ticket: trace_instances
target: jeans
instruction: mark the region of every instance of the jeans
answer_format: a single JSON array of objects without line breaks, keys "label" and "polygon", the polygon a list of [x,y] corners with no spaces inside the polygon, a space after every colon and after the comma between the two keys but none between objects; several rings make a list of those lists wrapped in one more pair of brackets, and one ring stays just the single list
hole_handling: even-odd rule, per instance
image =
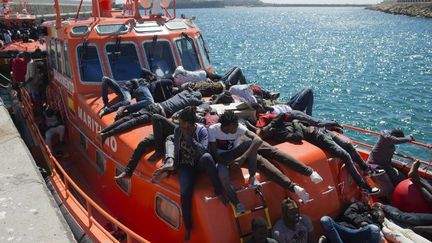
[{"label": "jeans", "polygon": [[240,68],[236,67],[233,67],[225,73],[220,79],[227,87],[238,84],[247,84],[246,78],[245,77]]},{"label": "jeans", "polygon": [[313,92],[311,88],[304,88],[304,89],[297,93],[293,96],[290,99],[287,103],[293,110],[303,111],[308,115],[312,116],[313,100],[314,102]]},{"label": "jeans", "polygon": [[136,100],[136,103],[128,105],[126,108],[129,112],[136,112],[143,108],[148,106],[149,105],[154,103],[154,101],[151,93],[147,85],[141,85],[132,93]]},{"label": "jeans", "polygon": [[[239,201],[235,191],[231,184],[229,176],[229,168],[227,165],[218,162],[217,166],[219,178],[230,202],[235,205],[239,203]],[[231,151],[219,153],[221,157],[228,161],[232,161],[236,159],[245,153],[252,144],[252,140],[243,141],[243,142]],[[257,154],[253,153],[245,160],[248,165],[249,173],[249,178],[254,177],[256,172],[257,166]]]},{"label": "jeans", "polygon": [[137,166],[139,161],[144,154],[150,152],[154,144],[154,138],[151,134],[149,136],[145,138],[138,144],[133,153],[129,161],[125,170],[126,175],[131,176]]},{"label": "jeans", "polygon": [[168,99],[172,97],[173,95],[172,93],[173,81],[169,79],[159,79],[157,80],[152,82],[148,85],[148,89],[149,89],[153,97],[154,101],[159,103]]},{"label": "jeans", "polygon": [[163,154],[165,150],[165,144],[166,138],[170,135],[174,133],[174,130],[176,126],[174,123],[162,115],[156,114],[151,117],[153,128],[153,133],[155,146],[155,150],[160,153]]},{"label": "jeans", "polygon": [[108,137],[121,133],[137,126],[145,124],[150,123],[151,117],[155,114],[159,114],[162,112],[158,104],[153,104],[139,111],[128,115],[121,118],[102,130],[101,133],[103,140]]},{"label": "jeans", "polygon": [[379,243],[381,238],[380,233],[380,229],[377,225],[370,224],[359,229],[353,229],[342,225],[337,223],[331,218],[327,216],[323,216],[320,221],[326,236],[331,243],[342,243],[347,242],[358,243],[362,242],[367,243]]},{"label": "jeans", "polygon": [[178,166],[177,170],[179,178],[182,213],[186,229],[191,229],[192,225],[192,210],[191,210],[193,190],[195,185],[196,180],[199,175],[201,171],[205,171],[209,177],[214,188],[216,196],[222,194],[222,186],[219,180],[217,171],[215,163],[212,157],[209,153],[205,153],[194,166],[186,165],[182,165]]},{"label": "jeans", "polygon": [[362,170],[366,170],[368,167],[351,143],[348,142],[333,134],[326,130],[322,131],[320,130],[316,132],[304,132],[304,139],[309,142],[322,149],[328,152],[333,156],[340,158],[345,165],[348,171],[353,178],[357,185],[364,189],[369,189],[370,187],[365,181],[360,174],[357,169],[354,165],[354,161],[359,165]]},{"label": "jeans", "polygon": [[[107,77],[103,77],[102,80],[102,96],[103,102],[106,108],[105,109],[105,114],[107,114],[111,113],[115,111],[120,107],[130,104],[131,96],[131,95],[128,91],[121,87],[118,83],[111,79]],[[115,94],[120,97],[121,101],[120,101],[115,104],[111,106],[109,106],[108,94],[108,90],[110,87],[114,92]]]}]

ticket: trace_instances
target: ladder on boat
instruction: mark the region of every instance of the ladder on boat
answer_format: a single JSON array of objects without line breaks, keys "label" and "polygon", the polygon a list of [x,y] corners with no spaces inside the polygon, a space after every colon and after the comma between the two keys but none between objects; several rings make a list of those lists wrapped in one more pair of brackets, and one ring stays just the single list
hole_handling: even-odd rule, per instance
[{"label": "ladder on boat", "polygon": [[270,230],[272,227],[269,211],[268,207],[261,190],[261,186],[259,186],[255,188],[255,194],[259,197],[261,201],[261,205],[245,211],[245,212],[241,213],[237,213],[235,205],[231,204],[230,204],[233,211],[234,217],[236,221],[237,230],[238,230],[240,237],[240,242],[242,243],[244,242],[244,238],[250,236],[252,232],[243,233],[240,223],[240,218],[249,215],[258,211],[264,211],[266,220],[267,222],[267,230]]}]

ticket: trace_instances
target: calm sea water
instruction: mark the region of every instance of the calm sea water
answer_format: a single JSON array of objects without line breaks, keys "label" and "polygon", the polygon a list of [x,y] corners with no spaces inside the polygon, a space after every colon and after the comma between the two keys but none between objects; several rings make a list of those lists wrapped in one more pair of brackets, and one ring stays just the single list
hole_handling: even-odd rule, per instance
[{"label": "calm sea water", "polygon": [[[203,32],[210,50],[213,63],[218,74],[235,65],[243,69],[249,82],[258,84],[268,89],[281,92],[285,99],[301,88],[311,86],[315,92],[314,116],[327,119],[334,119],[343,123],[378,131],[399,127],[407,133],[413,133],[418,141],[431,144],[432,126],[432,20],[428,19],[398,16],[357,8],[228,8],[224,9],[181,9],[177,12],[197,17],[196,22]],[[399,151],[431,161],[432,152],[409,145],[400,145]],[[348,136],[364,139],[372,144],[377,140],[376,136],[365,136],[350,132]]]}]

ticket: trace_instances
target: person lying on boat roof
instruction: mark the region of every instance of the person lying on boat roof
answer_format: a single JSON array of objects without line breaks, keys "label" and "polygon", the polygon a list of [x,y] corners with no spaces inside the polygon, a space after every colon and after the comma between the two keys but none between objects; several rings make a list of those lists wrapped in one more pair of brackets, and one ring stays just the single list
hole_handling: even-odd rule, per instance
[{"label": "person lying on boat roof", "polygon": [[246,243],[277,243],[277,241],[268,235],[267,222],[264,218],[260,217],[255,217],[251,222],[251,239]]},{"label": "person lying on boat roof", "polygon": [[258,116],[262,114],[276,114],[285,113],[293,110],[302,111],[308,115],[312,117],[313,104],[314,100],[313,91],[311,88],[305,88],[293,96],[289,100],[286,104],[279,104],[271,106],[265,106],[264,104],[260,104],[256,103],[252,104],[253,108],[255,108]]},{"label": "person lying on boat roof", "polygon": [[149,123],[151,121],[151,117],[155,114],[159,114],[164,116],[169,117],[177,111],[182,109],[188,106],[194,105],[195,106],[199,105],[203,102],[201,99],[201,94],[198,92],[183,91],[165,101],[158,103],[154,103],[140,109],[139,111],[135,112],[124,111],[122,114],[122,117],[117,120],[112,124],[100,131],[97,135],[97,137],[103,144],[106,138],[126,131],[132,128]]},{"label": "person lying on boat roof", "polygon": [[[137,79],[132,79],[127,81],[122,85],[119,84],[111,78],[104,76],[102,79],[102,97],[104,106],[98,113],[99,118],[118,110],[119,108],[132,110],[135,111],[154,103],[153,97],[149,89],[146,84],[140,84],[140,81]],[[108,93],[109,88],[115,92],[120,99],[120,101],[112,105],[109,104]],[[135,98],[137,102],[134,104],[130,104],[131,98]]]},{"label": "person lying on boat roof", "polygon": [[413,135],[407,135],[406,137],[401,129],[393,129],[389,131],[387,129],[381,133],[368,158],[368,164],[381,169],[384,169],[392,182],[393,186],[395,186],[405,179],[406,179],[404,175],[395,168],[392,167],[392,158],[395,151],[396,150],[395,145],[399,144],[408,143],[415,140],[414,139]]},{"label": "person lying on boat roof", "polygon": [[[276,119],[272,120],[269,125],[263,128],[259,133],[261,137],[266,138],[270,137],[278,142],[293,142],[297,143],[304,139],[305,140],[328,152],[333,156],[340,158],[353,178],[357,185],[371,193],[378,193],[379,189],[375,187],[371,187],[362,177],[354,165],[355,161],[365,173],[370,173],[373,171],[363,160],[351,143],[346,141],[330,131],[334,129],[328,127],[322,127],[305,125],[297,120],[290,120],[291,118],[285,114],[279,114]],[[340,127],[337,123],[333,126],[339,131]],[[312,124],[317,122],[311,119],[309,119]]]},{"label": "person lying on boat roof", "polygon": [[310,243],[314,242],[314,228],[311,219],[307,216],[303,214],[300,214],[299,209],[295,201],[289,198],[282,200],[281,210],[282,214],[282,218],[276,222],[272,230],[272,237],[280,243],[289,243],[293,242],[300,243]]},{"label": "person lying on boat roof", "polygon": [[[263,103],[263,93],[269,93],[270,99],[274,100],[279,97],[279,93],[274,93],[262,90],[259,86],[255,85],[241,84],[239,85],[234,85],[229,88],[229,90],[219,95],[212,97],[212,104],[226,104],[235,102],[237,100],[251,104],[259,103]],[[259,90],[263,92],[256,92],[254,91]]]},{"label": "person lying on boat roof", "polygon": [[381,233],[382,224],[384,221],[384,213],[378,204],[371,208],[369,205],[361,203],[353,203],[346,210],[340,219],[344,222],[337,222],[328,216],[323,216],[320,220],[324,233],[328,241],[332,243],[357,242],[380,243],[383,239]]},{"label": "person lying on boat roof", "polygon": [[[428,201],[431,206],[432,204],[432,185],[430,182],[423,178],[418,174],[418,170],[420,165],[420,161],[419,160],[415,160],[412,165],[408,175],[412,182],[417,185],[420,189],[420,191],[424,198]],[[432,234],[432,230],[430,233]]]}]

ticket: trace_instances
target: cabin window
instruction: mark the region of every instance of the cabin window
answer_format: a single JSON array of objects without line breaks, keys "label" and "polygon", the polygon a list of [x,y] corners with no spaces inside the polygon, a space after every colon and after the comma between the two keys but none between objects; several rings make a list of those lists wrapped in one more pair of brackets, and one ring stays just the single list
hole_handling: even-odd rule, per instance
[{"label": "cabin window", "polygon": [[181,213],[179,205],[174,201],[170,199],[166,196],[161,193],[156,193],[155,202],[155,208],[156,214],[162,221],[166,223],[171,227],[175,229],[180,229],[181,219]]},{"label": "cabin window", "polygon": [[178,50],[182,65],[186,70],[195,71],[200,69],[200,66],[193,40],[190,38],[184,38],[176,41],[177,50]]},{"label": "cabin window", "polygon": [[56,51],[57,55],[57,69],[59,73],[63,74],[63,66],[64,64],[62,55],[63,51],[62,45],[63,47],[63,42],[59,41],[56,42],[57,47]]},{"label": "cabin window", "polygon": [[169,41],[152,41],[144,43],[144,48],[146,55],[147,60],[151,71],[161,78],[170,78],[176,67]]},{"label": "cabin window", "polygon": [[88,26],[77,26],[73,27],[71,32],[73,36],[74,35],[84,35],[88,33],[90,29],[90,27]]},{"label": "cabin window", "polygon": [[[129,195],[130,194],[131,184],[131,178],[129,177],[123,177],[123,178],[116,180],[115,180],[117,185],[119,186],[122,191]],[[116,167],[115,174],[116,176],[123,172],[124,170],[124,168],[122,168]]]},{"label": "cabin window", "polygon": [[98,51],[96,46],[89,46],[88,44],[84,44],[77,47],[77,56],[78,60],[80,77],[82,82],[101,82],[103,73]]},{"label": "cabin window", "polygon": [[129,29],[128,25],[122,24],[110,24],[108,25],[99,25],[95,28],[97,33],[101,35],[112,34],[114,34],[127,33]]},{"label": "cabin window", "polygon": [[57,58],[56,49],[56,44],[54,39],[52,39],[50,40],[50,44],[49,61],[50,67],[53,69],[57,69],[57,63],[56,56]]},{"label": "cabin window", "polygon": [[100,150],[96,149],[96,163],[97,169],[100,174],[103,174],[105,171],[106,166],[106,162],[105,158],[103,154]]},{"label": "cabin window", "polygon": [[118,43],[114,44],[110,44],[106,45],[106,52],[108,57],[109,63],[114,80],[128,80],[134,78],[139,78],[141,71],[141,65],[137,54],[135,45],[131,43]]},{"label": "cabin window", "polygon": [[204,67],[207,68],[211,66],[211,62],[210,60],[208,48],[202,36],[203,35],[199,35],[198,39],[197,43],[198,42],[200,52],[202,60],[203,60]]},{"label": "cabin window", "polygon": [[71,72],[70,59],[68,49],[67,43],[64,43],[64,49],[63,47],[64,54],[65,74],[67,77],[72,78]]}]

